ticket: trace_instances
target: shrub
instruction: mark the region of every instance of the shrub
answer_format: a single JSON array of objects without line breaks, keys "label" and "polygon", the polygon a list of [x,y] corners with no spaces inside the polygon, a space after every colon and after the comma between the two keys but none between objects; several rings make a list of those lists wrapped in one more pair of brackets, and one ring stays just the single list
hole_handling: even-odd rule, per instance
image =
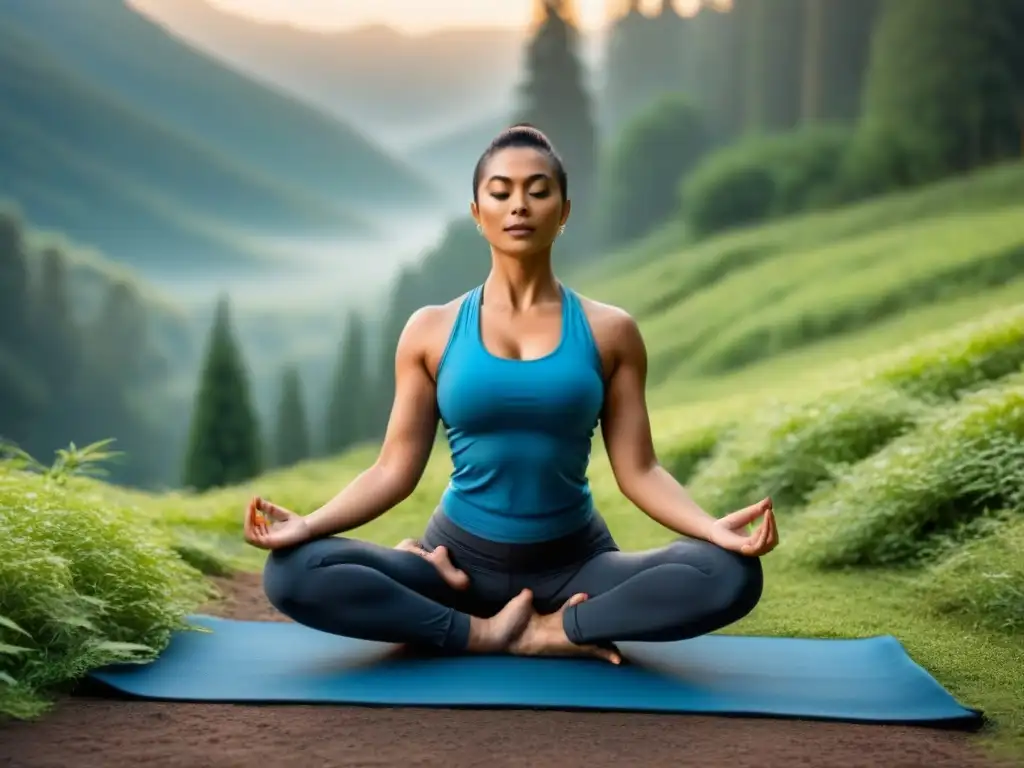
[{"label": "shrub", "polygon": [[1018,371],[1024,363],[1024,304],[993,311],[974,321],[961,324],[952,330],[935,334],[922,341],[871,361],[864,373],[868,381],[891,384],[916,397],[937,401],[948,399],[983,384]]},{"label": "shrub", "polygon": [[[714,315],[705,326],[707,340],[689,354],[691,368],[710,374],[733,370],[756,360],[827,338],[860,329],[933,302],[967,296],[999,286],[1024,273],[1024,235],[1016,211],[998,211],[992,214],[971,216],[966,222],[957,219],[884,232],[831,247],[826,260],[821,252],[807,252],[803,258],[796,254],[786,264],[804,279],[791,285],[789,294],[776,301],[765,301],[761,296],[749,295],[759,310],[713,326]],[[782,264],[767,262],[759,270],[760,284],[778,289],[786,285],[786,275],[771,276]],[[979,240],[966,223],[974,223],[987,234]],[[1012,346],[1003,346],[1003,354],[1014,360]],[[1016,354],[1024,353],[1024,343],[1020,344]],[[1024,337],[1024,323],[1019,333]]]},{"label": "shrub", "polygon": [[678,193],[680,182],[710,146],[710,140],[699,111],[690,101],[677,94],[661,98],[630,121],[607,155],[601,175],[600,194],[598,202],[598,221],[603,231],[604,245],[613,247],[645,235],[673,216],[679,207]]},{"label": "shrub", "polygon": [[209,592],[200,574],[174,553],[166,537],[151,521],[83,492],[77,484],[66,486],[61,477],[29,473],[9,459],[0,462],[0,627],[0,677],[9,684],[0,688],[0,713],[24,718],[44,710],[46,690],[76,679],[92,668],[120,660],[151,658],[168,643],[172,631],[184,627],[184,616]]},{"label": "shrub", "polygon": [[978,535],[940,560],[926,571],[922,583],[925,596],[941,612],[961,615],[972,620],[974,624],[998,630],[1024,631],[1024,517],[1005,513],[984,517]]},{"label": "shrub", "polygon": [[891,388],[853,385],[794,403],[779,403],[763,407],[720,444],[716,451],[691,480],[691,489],[704,505],[718,513],[731,511],[771,495],[778,509],[800,506],[815,487],[829,480],[838,467],[856,462],[872,453],[911,427],[922,412],[920,404]]},{"label": "shrub", "polygon": [[685,217],[694,234],[703,236],[726,229],[741,226],[814,208],[827,199],[828,193],[835,181],[852,134],[848,128],[841,126],[811,126],[788,133],[755,136],[726,147],[708,156],[682,183],[681,195]]},{"label": "shrub", "polygon": [[950,405],[933,409],[917,428],[895,440],[874,455],[844,471],[834,485],[812,495],[807,515],[810,525],[804,533],[802,558],[820,567],[918,564],[938,535],[946,534],[990,509],[1003,509],[1024,514],[1024,375],[1016,375],[969,394]]}]

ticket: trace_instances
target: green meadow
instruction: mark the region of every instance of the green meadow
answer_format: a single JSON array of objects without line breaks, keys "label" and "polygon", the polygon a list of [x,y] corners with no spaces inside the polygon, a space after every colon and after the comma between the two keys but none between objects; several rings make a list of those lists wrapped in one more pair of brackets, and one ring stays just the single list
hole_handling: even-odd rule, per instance
[{"label": "green meadow", "polygon": [[[964,704],[983,709],[992,721],[981,738],[995,751],[1024,749],[1024,666],[1020,652],[1024,626],[1024,168],[1011,166],[931,188],[692,242],[677,224],[571,281],[582,293],[629,308],[640,321],[649,349],[652,422],[660,458],[712,513],[723,514],[771,494],[776,502],[782,545],[766,559],[766,590],[760,607],[728,632],[814,637],[858,637],[891,633]],[[0,468],[0,712],[17,717],[41,716],[54,693],[94,666],[129,656],[143,658],[158,653],[187,613],[215,594],[205,575],[260,567],[262,554],[241,544],[243,505],[255,492],[302,513],[313,510],[374,460],[375,446],[265,475],[248,484],[198,494],[143,494],[109,486],[89,472],[104,465],[103,446],[70,451],[42,468],[13,455]],[[657,545],[671,536],[622,498],[598,440],[592,464],[593,493],[621,545],[629,549]],[[450,467],[441,441],[414,495],[356,534],[388,545],[418,532],[440,495]]]}]

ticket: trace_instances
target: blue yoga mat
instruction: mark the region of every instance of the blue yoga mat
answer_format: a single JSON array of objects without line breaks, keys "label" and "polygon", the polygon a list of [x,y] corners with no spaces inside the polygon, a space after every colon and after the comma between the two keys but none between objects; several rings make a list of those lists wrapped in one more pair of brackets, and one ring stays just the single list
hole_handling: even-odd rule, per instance
[{"label": "blue yoga mat", "polygon": [[396,647],[329,635],[294,623],[234,621],[200,615],[189,622],[208,631],[177,632],[165,652],[152,663],[111,666],[92,672],[92,677],[126,694],[153,699],[201,701],[494,708],[538,708],[755,715],[855,721],[945,724],[979,722],[982,712],[962,706],[890,636],[845,640],[803,639],[710,635],[674,643],[625,643],[618,646],[629,662],[617,667],[601,660],[491,656],[417,657],[399,654]]}]

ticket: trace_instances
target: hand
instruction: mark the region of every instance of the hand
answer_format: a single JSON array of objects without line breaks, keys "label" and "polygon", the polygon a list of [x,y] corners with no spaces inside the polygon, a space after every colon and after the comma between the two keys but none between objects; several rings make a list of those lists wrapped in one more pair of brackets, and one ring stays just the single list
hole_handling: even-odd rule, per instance
[{"label": "hand", "polygon": [[244,535],[246,542],[258,548],[270,550],[276,550],[298,544],[310,539],[310,531],[304,518],[295,513],[262,499],[257,496],[252,499],[247,508],[244,523]]},{"label": "hand", "polygon": [[422,548],[418,542],[412,539],[406,539],[396,545],[395,549],[412,553],[418,555],[434,565],[445,582],[451,587],[460,591],[468,588],[470,580],[468,576],[461,570],[455,567],[452,563],[444,546],[438,546],[433,551],[429,552]]},{"label": "hand", "polygon": [[[771,498],[769,497],[757,503],[716,520],[711,529],[710,541],[725,549],[749,556],[761,556],[767,554],[777,546],[779,539]],[[745,532],[747,526],[763,515],[763,520],[758,528],[752,533]]]}]

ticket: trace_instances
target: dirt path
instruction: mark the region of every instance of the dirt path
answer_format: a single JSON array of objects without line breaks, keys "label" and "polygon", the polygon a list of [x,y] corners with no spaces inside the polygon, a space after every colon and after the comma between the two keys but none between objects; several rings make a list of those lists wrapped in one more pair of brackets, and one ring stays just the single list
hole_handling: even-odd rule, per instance
[{"label": "dirt path", "polygon": [[[521,766],[525,768],[623,765],[666,766],[808,767],[971,768],[989,766],[972,746],[970,735],[915,727],[870,726],[713,717],[514,711],[460,711],[313,706],[267,707],[109,700],[78,696],[61,699],[55,710],[36,723],[0,722],[0,766],[24,768],[113,768],[121,766],[200,768],[284,768],[296,758],[312,766],[435,766],[442,768]],[[257,577],[248,576],[219,583],[227,599],[205,609],[209,613],[241,619],[281,619],[265,601]]]}]

